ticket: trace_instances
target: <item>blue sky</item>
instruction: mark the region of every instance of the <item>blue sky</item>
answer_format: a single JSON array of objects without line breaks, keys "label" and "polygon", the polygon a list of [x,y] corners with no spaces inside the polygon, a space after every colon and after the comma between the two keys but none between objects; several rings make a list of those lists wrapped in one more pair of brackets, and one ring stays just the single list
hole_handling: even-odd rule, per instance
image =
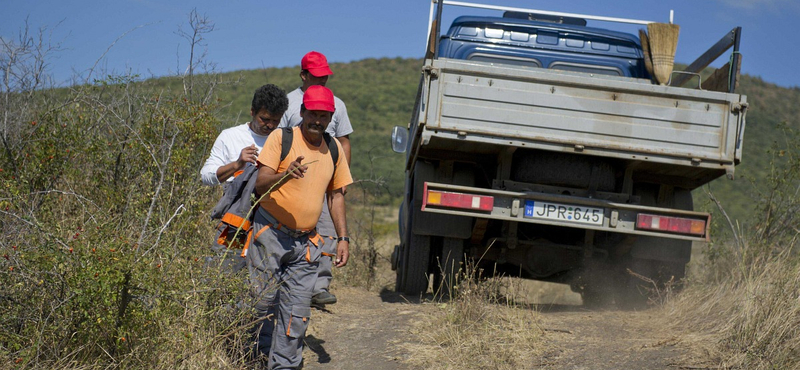
[{"label": "blue sky", "polygon": [[[34,34],[43,28],[45,37],[53,44],[60,44],[61,50],[53,53],[48,69],[58,85],[64,85],[78,75],[83,80],[96,62],[95,74],[134,72],[144,77],[173,75],[185,69],[189,53],[189,43],[177,34],[179,27],[188,30],[188,14],[194,8],[215,24],[215,30],[205,36],[206,60],[215,64],[216,70],[221,72],[268,67],[296,66],[307,51],[316,50],[325,53],[331,62],[345,62],[373,57],[421,57],[424,50],[430,1],[426,0],[331,1],[327,0],[195,1],[111,0],[60,1],[0,0],[0,36],[4,41],[14,40],[26,23]],[[688,64],[735,26],[742,26],[743,72],[786,87],[800,86],[800,75],[796,67],[800,58],[800,34],[795,23],[800,17],[800,0],[619,0],[615,1],[589,0],[561,1],[483,0],[487,4],[667,22],[671,8],[675,11],[674,20],[681,28],[676,61]],[[498,12],[471,10],[459,7],[445,7],[445,25],[457,15],[470,14],[498,15]],[[610,25],[624,31],[635,32],[638,27]],[[602,27],[610,24],[590,23]]]}]

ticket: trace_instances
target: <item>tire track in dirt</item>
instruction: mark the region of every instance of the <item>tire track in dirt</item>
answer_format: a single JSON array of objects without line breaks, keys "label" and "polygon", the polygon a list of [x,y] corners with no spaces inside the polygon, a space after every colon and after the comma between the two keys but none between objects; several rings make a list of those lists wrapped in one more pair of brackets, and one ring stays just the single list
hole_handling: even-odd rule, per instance
[{"label": "tire track in dirt", "polygon": [[[528,368],[549,370],[562,369],[578,370],[591,369],[694,369],[715,368],[710,356],[698,342],[698,336],[691,333],[682,333],[663,325],[662,310],[655,308],[642,311],[590,310],[575,305],[534,305],[527,309],[539,318],[540,326],[544,331],[544,355]],[[418,342],[409,329],[425,315],[436,314],[435,305],[423,304],[388,290],[378,293],[356,288],[337,288],[335,292],[340,302],[314,312],[306,341],[303,370],[332,369],[348,370],[353,369],[396,370],[415,369],[406,362],[412,355],[400,344]]]},{"label": "tire track in dirt", "polygon": [[591,311],[574,306],[568,308],[558,308],[541,311],[541,324],[546,334],[546,345],[549,349],[536,368],[541,369],[669,369],[692,368],[689,364],[696,363],[689,347],[680,334],[659,324],[661,320],[656,316],[660,310],[652,309],[639,312],[632,311],[600,310]]},{"label": "tire track in dirt", "polygon": [[306,347],[304,351],[304,370],[329,369],[345,370],[360,369],[391,370],[403,370],[412,368],[402,362],[409,356],[398,344],[415,340],[410,331],[411,325],[429,311],[429,307],[411,301],[397,293],[386,290],[380,293],[370,292],[362,289],[344,287],[335,290],[339,303],[327,306],[325,310],[315,310],[312,314],[312,319],[306,338]]}]

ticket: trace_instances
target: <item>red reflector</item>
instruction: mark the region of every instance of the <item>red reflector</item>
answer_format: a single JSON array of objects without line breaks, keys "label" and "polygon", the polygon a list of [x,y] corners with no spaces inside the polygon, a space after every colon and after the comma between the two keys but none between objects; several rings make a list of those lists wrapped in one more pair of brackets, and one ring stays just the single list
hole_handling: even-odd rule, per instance
[{"label": "red reflector", "polygon": [[638,214],[636,225],[638,229],[661,231],[673,233],[701,235],[705,235],[706,221],[702,220],[647,214]]},{"label": "red reflector", "polygon": [[485,211],[487,212],[493,210],[493,196],[488,196],[476,195],[460,193],[429,190],[426,199],[426,205],[474,210]]}]

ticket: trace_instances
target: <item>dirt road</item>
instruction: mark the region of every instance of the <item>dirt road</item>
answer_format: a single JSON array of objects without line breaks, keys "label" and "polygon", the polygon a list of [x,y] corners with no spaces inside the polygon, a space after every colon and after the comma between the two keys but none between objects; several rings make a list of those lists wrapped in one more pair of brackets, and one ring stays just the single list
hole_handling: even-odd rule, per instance
[{"label": "dirt road", "polygon": [[[529,308],[521,308],[538,317],[539,325],[543,331],[543,354],[529,369],[696,369],[713,368],[696,336],[663,327],[656,318],[660,313],[658,308],[641,311],[587,310],[578,305],[579,299],[566,293],[560,295],[561,304],[533,305]],[[420,365],[409,365],[414,354],[404,349],[403,343],[419,342],[410,329],[419,323],[422,316],[436,313],[436,305],[403,296],[386,289],[380,292],[372,292],[356,288],[338,288],[335,292],[341,301],[323,311],[315,311],[306,342],[304,369],[371,369],[384,370],[417,369]],[[428,368],[444,368],[444,366],[428,366]]]}]

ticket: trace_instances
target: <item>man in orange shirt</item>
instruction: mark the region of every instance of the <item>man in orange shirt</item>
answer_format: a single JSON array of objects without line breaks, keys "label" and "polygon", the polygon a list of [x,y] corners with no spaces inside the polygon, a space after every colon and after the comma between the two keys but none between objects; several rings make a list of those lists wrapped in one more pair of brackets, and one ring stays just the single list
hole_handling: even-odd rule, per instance
[{"label": "man in orange shirt", "polygon": [[[338,163],[334,163],[323,135],[335,111],[333,93],[324,86],[311,86],[305,92],[301,109],[302,124],[293,128],[293,141],[288,155],[282,162],[280,158],[284,131],[275,131],[269,136],[258,158],[259,169],[255,191],[261,198],[254,222],[254,241],[247,254],[246,260],[250,275],[251,291],[255,299],[255,308],[259,316],[267,318],[259,324],[256,331],[258,352],[268,355],[268,368],[273,369],[294,369],[300,365],[302,358],[303,340],[310,316],[311,299],[323,246],[322,239],[316,232],[315,227],[322,211],[323,200],[329,197],[331,217],[338,237],[334,263],[337,268],[345,266],[349,257],[349,240],[347,234],[343,188],[353,182],[345,156],[338,156]],[[331,139],[330,143],[336,146],[341,154],[343,149],[336,139]]]}]

